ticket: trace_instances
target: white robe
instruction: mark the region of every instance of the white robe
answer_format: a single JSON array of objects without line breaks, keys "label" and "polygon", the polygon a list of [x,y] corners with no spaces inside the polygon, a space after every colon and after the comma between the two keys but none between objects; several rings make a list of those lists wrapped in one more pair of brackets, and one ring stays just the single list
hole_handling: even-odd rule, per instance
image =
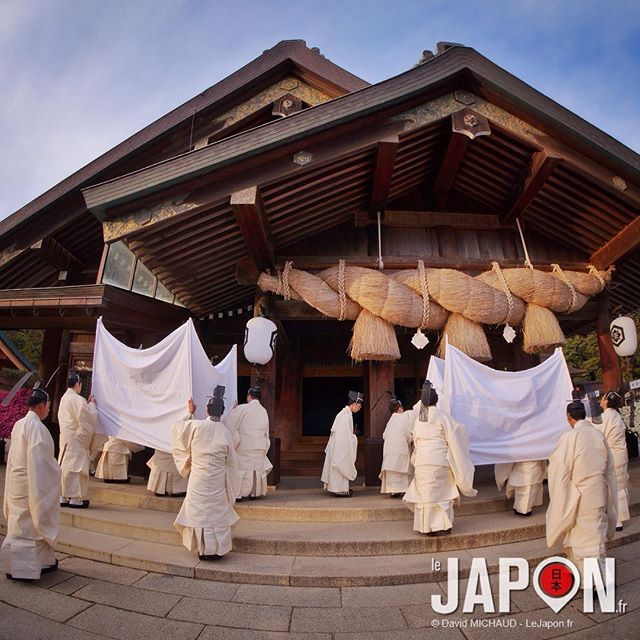
[{"label": "white robe", "polygon": [[357,475],[356,463],[358,439],[354,433],[352,412],[347,405],[335,417],[331,430],[329,440],[325,449],[325,459],[321,479],[326,490],[332,493],[349,493],[349,481],[354,481]]},{"label": "white robe", "polygon": [[496,464],[494,472],[497,486],[500,491],[504,488],[507,498],[514,497],[514,509],[522,514],[528,514],[534,507],[543,505],[543,484],[546,468],[546,460],[528,461]]},{"label": "white robe", "polygon": [[381,493],[404,493],[408,488],[413,475],[413,468],[411,464],[412,428],[411,418],[413,414],[409,412],[395,413],[390,417],[383,434],[384,445],[383,450],[383,460],[379,477],[382,481]]},{"label": "white robe", "polygon": [[128,477],[128,468],[129,462],[133,453],[144,450],[144,446],[131,442],[109,436],[103,447],[102,454],[98,462],[96,470],[95,477],[99,479],[120,480],[126,480]]},{"label": "white robe", "polygon": [[550,502],[546,515],[546,540],[549,548],[563,546],[568,558],[576,564],[582,576],[584,558],[605,558],[607,540],[614,536],[617,517],[617,494],[615,469],[612,455],[602,433],[587,420],[581,420],[571,429],[562,435],[549,461],[548,480]]},{"label": "white robe", "polygon": [[270,445],[269,430],[269,418],[266,410],[258,400],[254,399],[244,405],[240,405],[232,410],[226,420],[236,448],[238,472],[238,497],[262,496],[267,494],[267,477],[273,467],[267,456]]},{"label": "white robe", "polygon": [[95,432],[97,419],[97,411],[95,403],[89,403],[79,394],[69,387],[60,400],[58,412],[58,421],[60,429],[60,445],[58,461],[61,467],[61,497],[80,500],[88,499],[88,484],[90,464],[90,450],[93,436]]},{"label": "white robe", "polygon": [[458,490],[467,496],[474,497],[477,493],[473,486],[474,467],[470,459],[468,439],[465,429],[437,407],[431,406],[428,410],[428,418],[426,422],[421,420],[419,409],[415,413],[416,419],[413,429],[414,451],[412,457],[414,468],[414,477],[403,500],[414,513],[414,529],[423,533],[450,529],[453,524],[454,513],[453,506],[460,499]]},{"label": "white robe", "polygon": [[29,411],[25,417],[15,423],[12,433],[11,444],[7,461],[3,510],[7,525],[7,535],[2,546],[2,553],[6,572],[16,578],[39,579],[42,568],[55,564],[53,545],[58,535],[59,528],[60,468],[55,458],[53,439],[34,411]]},{"label": "white robe", "polygon": [[616,473],[618,514],[618,524],[630,519],[628,500],[628,452],[626,442],[626,428],[620,415],[615,409],[607,408],[602,415],[602,423],[594,426],[602,432],[612,453]]},{"label": "white robe", "polygon": [[156,493],[164,495],[172,495],[185,493],[187,489],[187,478],[182,477],[177,470],[172,453],[156,450],[154,454],[149,460],[146,465],[151,469],[147,485],[147,489]]},{"label": "white robe", "polygon": [[184,546],[190,550],[196,549],[200,555],[223,555],[232,550],[231,526],[239,519],[233,507],[237,493],[237,472],[236,455],[232,435],[224,424],[210,419],[196,420],[188,416],[173,424],[171,433],[174,460],[177,469],[183,477],[188,477],[187,494],[174,524],[175,528],[181,533]]}]

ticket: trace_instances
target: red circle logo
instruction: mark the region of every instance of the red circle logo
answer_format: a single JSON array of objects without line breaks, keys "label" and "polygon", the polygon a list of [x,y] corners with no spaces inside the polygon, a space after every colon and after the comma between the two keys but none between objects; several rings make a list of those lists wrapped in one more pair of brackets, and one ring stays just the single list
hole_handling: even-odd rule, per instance
[{"label": "red circle logo", "polygon": [[553,562],[543,568],[538,578],[540,588],[546,596],[554,598],[563,597],[570,593],[576,581],[573,572],[568,565],[558,562]]}]

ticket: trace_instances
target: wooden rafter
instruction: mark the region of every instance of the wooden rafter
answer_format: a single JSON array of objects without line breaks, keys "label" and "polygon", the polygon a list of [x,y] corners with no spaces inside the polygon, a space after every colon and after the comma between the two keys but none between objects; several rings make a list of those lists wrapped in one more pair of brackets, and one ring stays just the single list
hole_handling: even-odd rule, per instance
[{"label": "wooden rafter", "polygon": [[384,211],[389,193],[397,151],[399,144],[399,137],[395,135],[384,139],[378,142],[376,159],[373,177],[370,205],[370,210],[374,217],[377,211]]},{"label": "wooden rafter", "polygon": [[590,261],[593,265],[600,269],[606,268],[622,259],[640,246],[640,216],[638,216],[601,248],[592,254]]},{"label": "wooden rafter", "polygon": [[79,273],[84,269],[84,263],[80,260],[54,238],[48,237],[39,240],[30,247],[33,252],[41,256],[43,260],[55,266],[58,270]]},{"label": "wooden rafter", "polygon": [[450,137],[444,157],[433,188],[436,197],[436,201],[439,206],[444,206],[449,192],[453,184],[456,175],[471,140],[464,134],[453,132]]},{"label": "wooden rafter", "polygon": [[507,212],[499,217],[503,223],[510,223],[525,212],[542,188],[549,177],[561,161],[559,157],[548,154],[544,151],[540,151],[533,154],[530,162],[528,174],[517,188],[513,203]]},{"label": "wooden rafter", "polygon": [[248,248],[250,256],[258,269],[263,270],[271,268],[275,258],[274,249],[268,222],[259,188],[255,185],[231,195],[230,204]]}]

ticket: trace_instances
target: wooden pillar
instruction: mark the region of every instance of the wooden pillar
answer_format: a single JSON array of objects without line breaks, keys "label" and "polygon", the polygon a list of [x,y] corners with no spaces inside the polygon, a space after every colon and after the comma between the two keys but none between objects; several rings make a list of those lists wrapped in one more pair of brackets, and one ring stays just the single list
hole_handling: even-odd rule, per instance
[{"label": "wooden pillar", "polygon": [[299,353],[299,337],[297,327],[288,326],[287,331],[288,341],[278,341],[277,346],[276,381],[274,414],[275,413],[272,436],[280,438],[282,451],[289,450],[298,437],[298,427],[300,420],[300,396],[302,389],[302,370]]},{"label": "wooden pillar", "polygon": [[622,379],[619,359],[614,349],[610,333],[609,296],[606,290],[600,297],[598,314],[596,322],[596,329],[602,372],[602,379],[604,390],[617,390],[621,384]]},{"label": "wooden pillar", "polygon": [[365,389],[365,434],[368,436],[365,441],[365,486],[380,486],[379,474],[382,462],[383,444],[382,435],[389,417],[388,406],[391,395],[394,391],[394,362],[375,362],[369,361],[366,366]]},{"label": "wooden pillar", "polygon": [[394,362],[377,362],[369,361],[366,365],[365,392],[365,433],[368,437],[381,438],[389,418],[388,405],[391,396],[394,392]]},{"label": "wooden pillar", "polygon": [[[48,381],[62,362],[68,362],[69,332],[58,329],[45,329],[38,373],[43,385]],[[59,440],[59,429],[57,425],[57,409],[60,397],[64,391],[66,385],[64,384],[68,367],[62,367],[58,373],[52,379],[46,390],[49,394],[51,399],[50,412],[45,424],[49,429],[54,440],[55,448],[55,455],[57,455]]]}]

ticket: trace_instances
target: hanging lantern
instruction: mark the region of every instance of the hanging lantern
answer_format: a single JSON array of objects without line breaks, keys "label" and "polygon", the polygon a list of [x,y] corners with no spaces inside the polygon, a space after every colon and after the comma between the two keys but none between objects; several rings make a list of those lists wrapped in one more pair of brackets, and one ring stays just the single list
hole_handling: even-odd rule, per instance
[{"label": "hanging lantern", "polygon": [[614,348],[618,356],[624,357],[631,356],[636,352],[638,344],[637,332],[635,324],[632,318],[628,317],[618,317],[611,322],[610,328],[610,332]]},{"label": "hanging lantern", "polygon": [[247,322],[245,331],[244,352],[245,357],[249,363],[256,365],[265,365],[270,361],[274,354],[277,335],[277,328],[274,322],[264,317],[254,317]]}]

